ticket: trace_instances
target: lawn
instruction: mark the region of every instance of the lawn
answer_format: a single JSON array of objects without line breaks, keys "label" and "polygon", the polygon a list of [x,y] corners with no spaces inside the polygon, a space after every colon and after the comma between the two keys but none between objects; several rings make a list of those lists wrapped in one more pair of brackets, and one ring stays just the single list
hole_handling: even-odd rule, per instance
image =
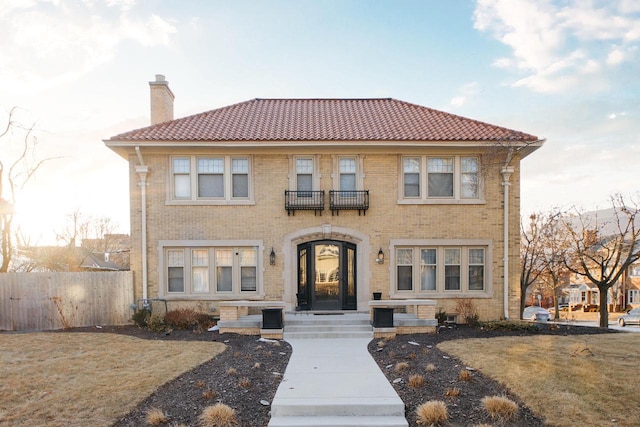
[{"label": "lawn", "polygon": [[640,417],[640,395],[638,391],[638,370],[640,366],[640,334],[632,333],[571,336],[504,337],[485,339],[468,339],[443,342],[437,348],[457,357],[470,366],[506,385],[524,401],[534,412],[543,417],[550,426],[580,425],[585,426],[636,426]]},{"label": "lawn", "polygon": [[81,333],[31,333],[27,334],[0,334],[0,425],[61,426],[106,426],[111,424],[120,416],[125,415],[159,386],[186,371],[210,359],[224,350],[224,344],[209,342],[157,341],[143,340],[125,335]]}]

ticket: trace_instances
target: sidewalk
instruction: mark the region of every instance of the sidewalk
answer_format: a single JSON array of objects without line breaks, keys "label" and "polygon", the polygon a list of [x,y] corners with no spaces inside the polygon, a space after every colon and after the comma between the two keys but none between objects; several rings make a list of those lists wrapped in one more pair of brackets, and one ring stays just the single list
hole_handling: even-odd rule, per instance
[{"label": "sidewalk", "polygon": [[404,404],[368,352],[367,348],[370,338],[330,338],[328,339],[294,339],[288,340],[294,350],[272,404],[270,427],[283,426],[325,425],[330,426],[348,425],[369,426],[408,426],[404,414]]}]

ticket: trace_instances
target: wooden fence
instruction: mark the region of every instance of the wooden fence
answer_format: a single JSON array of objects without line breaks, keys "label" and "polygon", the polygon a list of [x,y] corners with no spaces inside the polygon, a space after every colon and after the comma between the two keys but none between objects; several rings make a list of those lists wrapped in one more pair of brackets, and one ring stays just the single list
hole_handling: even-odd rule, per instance
[{"label": "wooden fence", "polygon": [[0,273],[0,330],[19,331],[28,331],[51,330],[75,327],[102,325],[120,325],[129,323],[132,313],[129,306],[133,302],[133,272],[124,272],[40,273]]}]

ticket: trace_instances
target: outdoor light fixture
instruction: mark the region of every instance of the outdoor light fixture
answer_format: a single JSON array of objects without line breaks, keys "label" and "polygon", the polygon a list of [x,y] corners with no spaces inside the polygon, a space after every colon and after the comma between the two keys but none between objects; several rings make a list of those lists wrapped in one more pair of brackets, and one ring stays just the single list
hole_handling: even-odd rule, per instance
[{"label": "outdoor light fixture", "polygon": [[275,259],[276,255],[274,251],[273,246],[269,256],[270,265],[275,265]]},{"label": "outdoor light fixture", "polygon": [[377,263],[379,264],[383,264],[384,262],[385,255],[381,248],[380,249],[378,253],[378,256],[376,260]]}]

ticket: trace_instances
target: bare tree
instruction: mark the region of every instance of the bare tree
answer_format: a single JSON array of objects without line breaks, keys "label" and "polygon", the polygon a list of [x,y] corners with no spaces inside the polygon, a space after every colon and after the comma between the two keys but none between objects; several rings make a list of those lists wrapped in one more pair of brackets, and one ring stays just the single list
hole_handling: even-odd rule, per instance
[{"label": "bare tree", "polygon": [[584,277],[597,286],[599,290],[600,327],[608,327],[608,292],[618,281],[631,264],[640,258],[640,214],[638,201],[626,200],[622,195],[618,194],[611,197],[613,215],[609,218],[601,221],[597,216],[591,217],[579,211],[574,219],[566,218],[564,222],[564,226],[568,234],[570,249],[565,260],[566,267],[572,272]]},{"label": "bare tree", "polygon": [[0,273],[7,272],[14,253],[13,236],[12,230],[15,213],[14,209],[18,194],[30,180],[43,163],[51,159],[34,160],[34,150],[37,140],[34,134],[35,124],[25,127],[16,120],[17,108],[13,107],[8,114],[6,124],[0,134],[0,142],[4,141],[10,144],[15,137],[21,136],[22,144],[16,155],[12,157],[10,149],[5,147],[0,150],[0,200]]},{"label": "bare tree", "polygon": [[522,313],[526,305],[526,294],[529,287],[534,283],[543,272],[541,239],[544,215],[540,213],[535,213],[529,216],[529,224],[526,228],[521,222],[520,269],[521,267],[520,282],[521,297],[520,300],[520,313]]},{"label": "bare tree", "polygon": [[70,247],[75,247],[79,245],[83,239],[87,239],[90,229],[92,220],[90,216],[88,216],[81,212],[79,207],[72,212],[66,215],[66,222],[60,231],[56,231],[56,239],[65,246]]},{"label": "bare tree", "polygon": [[547,216],[545,220],[541,235],[543,275],[544,281],[552,294],[555,311],[555,319],[559,319],[559,314],[558,299],[561,293],[562,279],[568,272],[564,261],[570,248],[569,240],[562,223],[563,213],[558,211],[552,211]]}]

